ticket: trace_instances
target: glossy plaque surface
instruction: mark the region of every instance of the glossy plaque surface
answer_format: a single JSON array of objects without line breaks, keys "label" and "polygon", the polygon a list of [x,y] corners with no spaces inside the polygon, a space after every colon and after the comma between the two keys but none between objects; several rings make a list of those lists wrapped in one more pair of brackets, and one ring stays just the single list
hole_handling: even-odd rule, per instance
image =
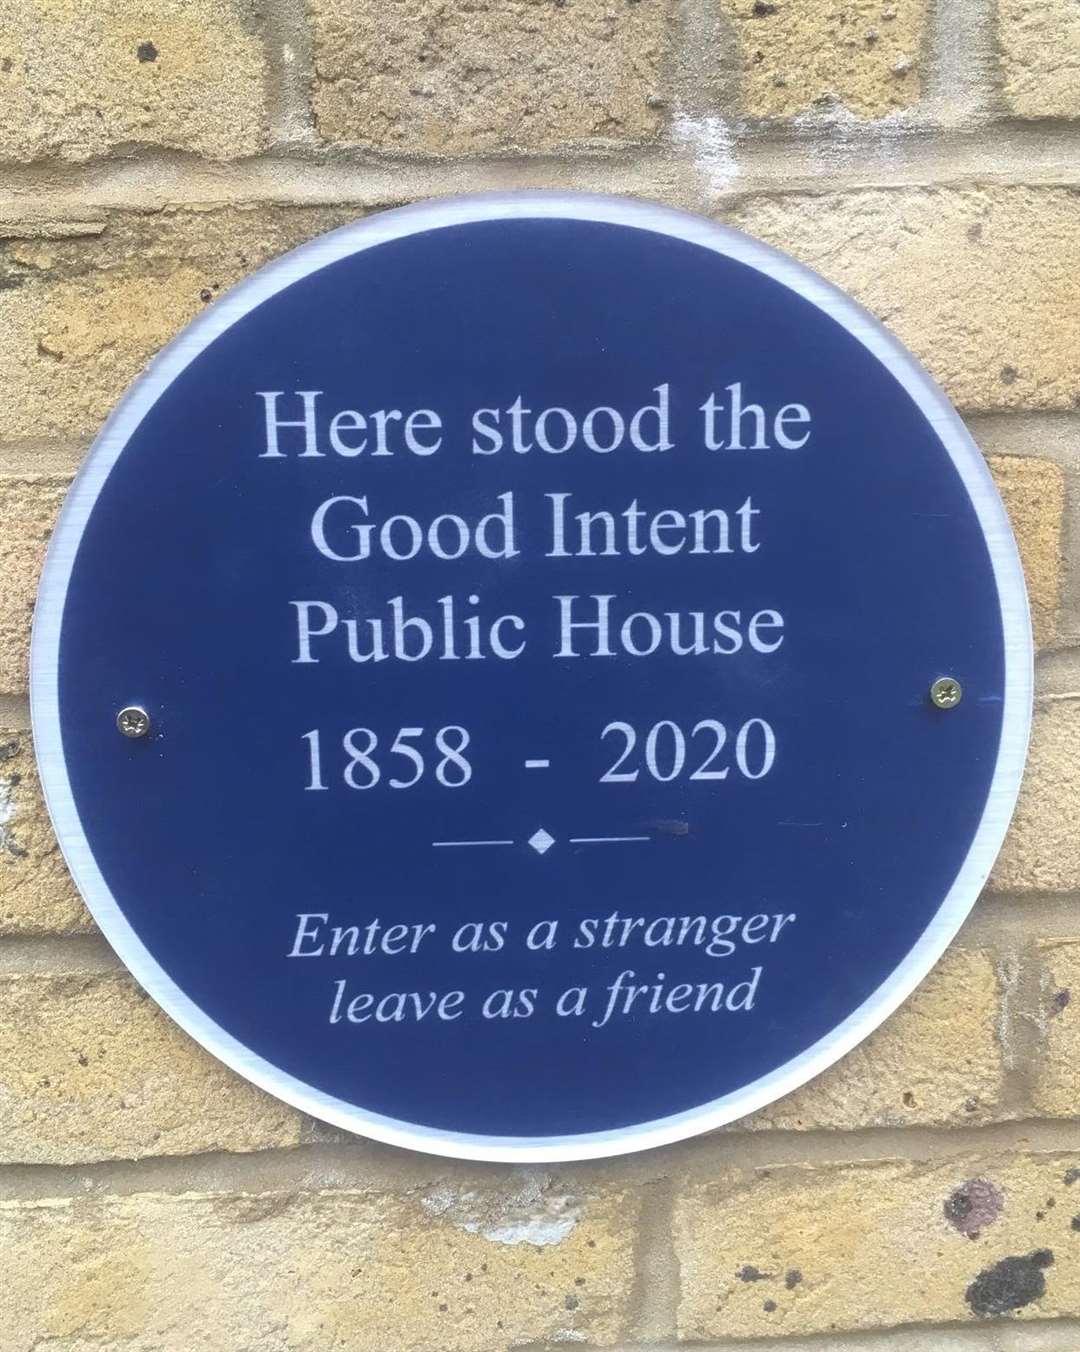
[{"label": "glossy plaque surface", "polygon": [[[698,218],[619,199],[523,194],[446,201],[381,215],[299,248],[221,298],[158,358],[113,414],[70,495],[45,570],[32,650],[35,734],[50,809],[74,877],[100,925],[138,979],[186,1030],[249,1078],[315,1115],[380,1139],[467,1158],[553,1159],[618,1153],[686,1136],[749,1112],[821,1071],[891,1013],[940,955],[985,881],[1012,809],[1025,751],[1030,703],[1030,641],[1023,585],[1008,524],[980,457],[941,392],[875,320],[817,277],[764,246]],[[133,706],[149,715],[146,736],[122,735],[116,714]],[[936,708],[928,691],[943,676],[963,690],[954,708]]]}]

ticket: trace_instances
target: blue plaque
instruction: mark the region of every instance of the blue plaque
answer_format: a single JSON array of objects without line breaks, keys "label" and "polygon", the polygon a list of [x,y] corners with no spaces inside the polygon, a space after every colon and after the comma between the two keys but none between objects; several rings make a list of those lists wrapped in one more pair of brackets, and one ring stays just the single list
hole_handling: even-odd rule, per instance
[{"label": "blue plaque", "polygon": [[628,1152],[716,1127],[774,1100],[833,1063],[899,1005],[943,952],[985,882],[1014,805],[1030,725],[1031,647],[1024,586],[1008,521],[979,454],[942,393],[895,339],[843,294],[779,252],[701,218],[612,197],[522,193],[448,200],[381,214],[300,247],[219,299],[151,364],[111,416],[70,494],[49,551],[34,628],[32,700],[41,773],[59,841],[88,907],[128,967],[183,1029],[250,1080],[315,1116],[383,1141],[471,1159],[557,1160]]}]

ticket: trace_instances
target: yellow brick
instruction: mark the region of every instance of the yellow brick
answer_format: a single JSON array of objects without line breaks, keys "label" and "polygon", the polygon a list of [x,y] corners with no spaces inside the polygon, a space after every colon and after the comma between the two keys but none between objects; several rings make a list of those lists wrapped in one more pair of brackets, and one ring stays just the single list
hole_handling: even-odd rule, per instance
[{"label": "yellow brick", "polygon": [[669,42],[671,0],[577,0],[555,4],[532,0],[480,0],[463,6],[435,0],[308,0],[313,20],[316,75],[314,105],[319,132],[328,140],[429,155],[476,154],[505,150],[549,151],[557,148],[648,141],[658,133],[662,122],[658,104]]},{"label": "yellow brick", "polygon": [[1080,9],[1074,0],[998,0],[998,29],[1001,55],[1003,93],[1010,110],[1022,117],[1074,117],[1080,114]]},{"label": "yellow brick", "polygon": [[0,1292],[0,1349],[9,1352],[52,1343],[66,1347],[123,1346],[126,1352],[217,1352],[225,1347],[252,1352],[323,1352],[332,1347],[361,1352],[499,1352],[524,1344],[560,1342],[607,1346],[626,1333],[632,1278],[633,1202],[618,1194],[561,1193],[534,1177],[500,1186],[414,1188],[405,1197],[372,1189],[298,1192],[147,1194],[0,1204],[0,1245],[5,1255],[5,1279]]},{"label": "yellow brick", "polygon": [[751,0],[721,0],[721,8],[733,33],[740,75],[742,111],[755,118],[786,118],[815,109],[841,107],[862,118],[877,118],[917,102],[920,90],[920,61],[926,21],[926,0]]},{"label": "yellow brick", "polygon": [[1040,1023],[1044,1034],[1039,1054],[1032,1060],[1033,1096],[1036,1111],[1047,1116],[1075,1119],[1080,1113],[1080,1081],[1077,1070],[1080,1059],[1080,943],[1063,941],[1041,943],[1042,969]]},{"label": "yellow brick", "polygon": [[88,932],[94,926],[70,879],[45,810],[28,733],[0,729],[0,935]]},{"label": "yellow brick", "polygon": [[1024,781],[1013,822],[990,881],[992,888],[1012,892],[1070,892],[1080,889],[1080,699],[1047,699],[1038,705],[1033,723],[1031,746]]},{"label": "yellow brick", "polygon": [[27,162],[54,156],[79,162],[137,143],[229,159],[257,152],[267,144],[266,60],[251,8],[240,0],[0,0],[0,159]]},{"label": "yellow brick", "polygon": [[1064,471],[1053,462],[1027,457],[992,456],[988,462],[1010,518],[1023,564],[1035,641],[1040,647],[1052,641],[1056,634],[1062,570],[1062,524],[1065,502]]},{"label": "yellow brick", "polygon": [[116,213],[82,237],[9,239],[0,251],[0,433],[6,438],[90,437],[152,355],[225,288],[296,244],[361,214],[355,210],[294,208],[230,209]]},{"label": "yellow brick", "polygon": [[38,581],[47,545],[69,482],[68,475],[27,475],[23,476],[0,476],[0,692],[21,692],[27,689],[30,631]]},{"label": "yellow brick", "polygon": [[706,1182],[689,1182],[676,1205],[674,1228],[681,1284],[678,1324],[686,1340],[836,1332],[917,1323],[980,1320],[1015,1311],[1015,1318],[1075,1315],[1080,1311],[1080,1268],[1075,1257],[1080,1240],[1071,1223],[1080,1206],[1080,1155],[997,1155],[924,1163],[890,1161],[723,1172]]},{"label": "yellow brick", "polygon": [[[1073,261],[1080,249],[1080,197],[1057,188],[873,190],[818,197],[755,198],[733,210],[732,222],[787,249],[847,288],[890,323],[964,408],[1069,408],[1080,395],[1080,283]],[[0,252],[0,429],[7,438],[90,436],[150,355],[202,308],[205,300],[276,254],[357,214],[346,209],[261,208],[112,215],[96,236],[10,241]]]},{"label": "yellow brick", "polygon": [[1001,1001],[993,962],[983,953],[952,949],[904,1005],[873,1034],[837,1064],[799,1090],[737,1124],[735,1128],[801,1129],[973,1123],[998,1117],[1004,1065],[996,1033]]},{"label": "yellow brick", "polygon": [[1080,399],[1080,195],[1063,188],[911,188],[754,198],[734,209],[732,223],[788,251],[848,291],[882,319],[916,353],[958,406],[967,409],[1073,409]]},{"label": "yellow brick", "polygon": [[0,978],[0,1162],[68,1164],[110,1159],[295,1145],[299,1142],[302,1119],[298,1113],[239,1078],[186,1037],[125,973],[89,975],[45,975],[37,973]]}]

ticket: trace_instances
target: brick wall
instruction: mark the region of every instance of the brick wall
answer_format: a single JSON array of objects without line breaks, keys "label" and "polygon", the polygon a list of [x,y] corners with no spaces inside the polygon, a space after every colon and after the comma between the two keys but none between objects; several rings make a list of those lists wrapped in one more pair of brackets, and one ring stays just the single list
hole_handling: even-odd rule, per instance
[{"label": "brick wall", "polygon": [[[734,1347],[899,1352],[1079,1352],[1080,1332],[1080,126],[1080,13],[1076,0],[460,0],[69,0],[0,0],[0,1228],[1,1352],[277,1352],[496,1352],[500,1349]],[[26,702],[28,628],[41,555],[65,489],[103,417],[149,355],[233,282],[285,248],[369,211],[441,192],[556,185],[649,196],[729,221],[801,257],[875,310],[943,383],[984,450],[1014,521],[1030,587],[1038,645],[1038,701],[1031,761],[1018,814],[989,888],[939,969],[882,1029],[825,1076],[749,1120],[681,1146],[604,1164],[520,1169],[443,1162],[347,1138],[262,1095],[196,1048],[135,988],[89,920],[66,874],[37,794]]]}]

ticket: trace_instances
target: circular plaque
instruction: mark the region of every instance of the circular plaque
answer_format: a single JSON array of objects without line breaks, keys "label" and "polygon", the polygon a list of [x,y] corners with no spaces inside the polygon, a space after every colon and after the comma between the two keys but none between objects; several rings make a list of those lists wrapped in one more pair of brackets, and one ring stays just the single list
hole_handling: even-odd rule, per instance
[{"label": "circular plaque", "polygon": [[49,551],[34,628],[33,722],[46,798],[67,862],[96,920],[133,974],[184,1029],[242,1075],[317,1117],[387,1142],[473,1159],[552,1160],[609,1155],[679,1139],[750,1113],[817,1074],[862,1039],[910,993],[948,944],[986,879],[1014,805],[1029,729],[1031,646],[1023,582],[1009,525],[980,455],[945,398],[913,358],[867,313],[804,267],[744,235],[659,206],[604,197],[526,193],[445,200],[379,215],[298,248],[219,299],[151,364],[108,420],[70,494]]}]

